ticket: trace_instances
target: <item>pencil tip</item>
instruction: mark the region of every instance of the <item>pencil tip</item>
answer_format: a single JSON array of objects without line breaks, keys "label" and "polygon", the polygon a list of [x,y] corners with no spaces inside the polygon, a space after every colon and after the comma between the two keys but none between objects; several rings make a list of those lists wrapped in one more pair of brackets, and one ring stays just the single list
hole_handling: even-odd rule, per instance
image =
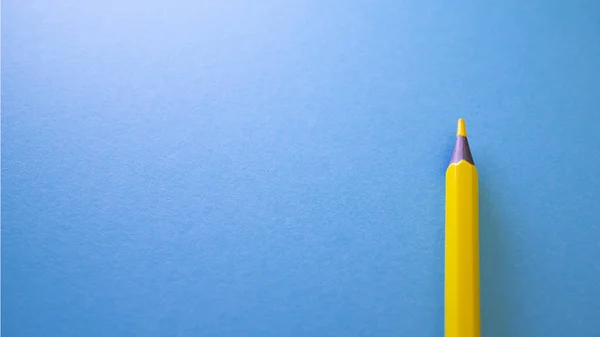
[{"label": "pencil tip", "polygon": [[460,136],[467,137],[466,128],[464,119],[460,118],[459,117],[457,131],[457,136]]}]

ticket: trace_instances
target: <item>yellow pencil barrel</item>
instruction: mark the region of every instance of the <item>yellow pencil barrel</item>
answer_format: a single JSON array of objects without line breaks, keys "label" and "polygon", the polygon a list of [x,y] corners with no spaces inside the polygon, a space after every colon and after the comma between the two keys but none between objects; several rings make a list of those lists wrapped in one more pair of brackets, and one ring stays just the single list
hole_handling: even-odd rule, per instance
[{"label": "yellow pencil barrel", "polygon": [[[458,156],[456,147],[451,163],[446,172],[446,225],[445,270],[445,337],[480,337],[480,307],[479,284],[479,248],[478,175],[466,141],[466,136],[458,135],[465,138],[457,140]],[[465,135],[464,120],[459,125],[459,130]],[[465,143],[460,146],[459,141]],[[461,148],[466,146],[466,150]]]}]

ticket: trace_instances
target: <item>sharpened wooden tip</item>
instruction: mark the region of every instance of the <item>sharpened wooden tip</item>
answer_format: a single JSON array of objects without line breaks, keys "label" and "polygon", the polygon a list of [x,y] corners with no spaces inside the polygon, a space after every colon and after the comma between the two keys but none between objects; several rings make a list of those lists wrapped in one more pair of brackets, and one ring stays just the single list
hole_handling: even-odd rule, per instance
[{"label": "sharpened wooden tip", "polygon": [[460,136],[467,137],[465,121],[461,118],[459,118],[458,123],[457,132],[457,136]]}]

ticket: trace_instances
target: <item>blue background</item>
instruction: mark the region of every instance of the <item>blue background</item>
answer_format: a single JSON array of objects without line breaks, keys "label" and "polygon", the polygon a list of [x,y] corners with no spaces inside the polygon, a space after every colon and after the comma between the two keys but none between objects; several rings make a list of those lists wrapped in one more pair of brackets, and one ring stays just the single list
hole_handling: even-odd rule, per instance
[{"label": "blue background", "polygon": [[600,1],[501,1],[485,4],[474,1],[377,1],[355,5],[344,1],[56,1],[4,0],[2,12],[2,336],[443,336],[444,172],[451,153],[457,117],[465,117],[480,177],[482,317],[483,336],[600,336],[600,219]]}]

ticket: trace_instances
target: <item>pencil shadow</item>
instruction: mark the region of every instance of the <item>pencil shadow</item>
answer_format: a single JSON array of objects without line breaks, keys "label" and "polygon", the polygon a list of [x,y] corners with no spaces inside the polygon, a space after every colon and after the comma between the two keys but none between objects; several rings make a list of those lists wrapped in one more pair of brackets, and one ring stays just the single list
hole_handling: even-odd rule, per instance
[{"label": "pencil shadow", "polygon": [[481,322],[482,336],[489,337],[508,337],[517,335],[513,328],[516,299],[511,291],[514,287],[510,278],[510,265],[506,255],[511,246],[507,231],[509,227],[505,223],[498,201],[494,197],[494,191],[484,181],[480,180],[479,202],[480,220],[480,272]]}]

